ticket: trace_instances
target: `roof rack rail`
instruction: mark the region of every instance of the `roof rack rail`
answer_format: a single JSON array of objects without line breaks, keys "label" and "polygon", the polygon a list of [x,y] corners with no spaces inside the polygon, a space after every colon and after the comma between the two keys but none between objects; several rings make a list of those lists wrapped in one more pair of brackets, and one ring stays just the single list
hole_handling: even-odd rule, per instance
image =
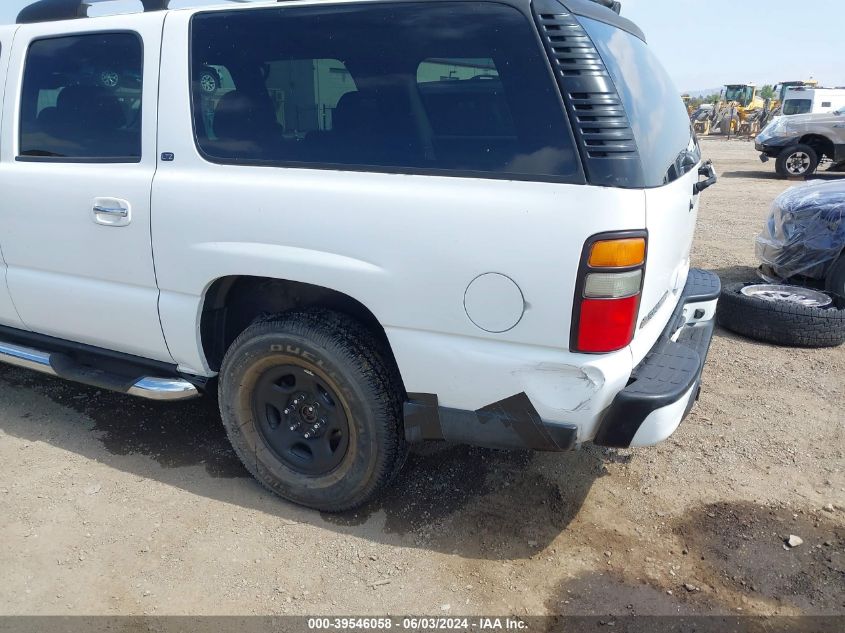
[{"label": "roof rack rail", "polygon": [[[92,4],[111,1],[109,0],[36,0],[33,4],[26,6],[19,12],[16,20],[16,24],[28,24],[82,18],[88,17],[88,10]],[[159,11],[168,9],[169,0],[140,0],[144,12]],[[618,15],[621,11],[621,3],[617,0],[590,0],[612,10]],[[248,0],[227,0],[231,2],[244,2]],[[281,2],[286,0],[276,0]]]},{"label": "roof rack rail", "polygon": [[[90,6],[104,0],[39,0],[24,8],[19,12],[16,20],[16,24],[28,24],[89,17],[87,13]],[[169,0],[140,0],[143,7],[144,12],[164,10],[168,8]]]}]

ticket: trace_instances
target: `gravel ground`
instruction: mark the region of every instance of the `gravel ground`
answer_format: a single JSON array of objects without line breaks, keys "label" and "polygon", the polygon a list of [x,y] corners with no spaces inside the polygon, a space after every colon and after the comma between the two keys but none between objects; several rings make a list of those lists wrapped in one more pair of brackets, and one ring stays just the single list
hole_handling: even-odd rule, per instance
[{"label": "gravel ground", "polygon": [[[845,437],[844,348],[821,350],[781,349],[717,331],[705,373],[703,397],[675,436],[657,448],[608,452],[590,446],[565,455],[496,452],[456,446],[429,446],[414,451],[400,480],[386,496],[361,511],[343,516],[319,515],[273,498],[248,477],[228,446],[212,400],[169,405],[144,402],[2,366],[0,376],[0,613],[7,614],[699,614],[845,614]],[[772,199],[789,184],[774,178],[772,165],[760,165],[749,142],[705,139],[704,148],[722,176],[718,185],[704,193],[693,264],[716,271],[726,280],[753,278],[753,240]],[[804,540],[800,546],[785,550],[783,540],[793,534]]]}]

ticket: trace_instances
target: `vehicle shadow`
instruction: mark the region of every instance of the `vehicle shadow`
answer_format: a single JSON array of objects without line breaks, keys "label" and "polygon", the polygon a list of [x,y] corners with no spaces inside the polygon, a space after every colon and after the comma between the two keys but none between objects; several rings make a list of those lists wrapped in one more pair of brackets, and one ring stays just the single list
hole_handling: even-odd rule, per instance
[{"label": "vehicle shadow", "polygon": [[[736,265],[711,270],[720,277],[723,286],[730,283],[739,282],[768,283],[760,274],[758,267]],[[791,278],[782,282],[790,285],[794,285],[817,289],[824,290],[824,280],[814,279],[800,276]]]},{"label": "vehicle shadow", "polygon": [[[265,491],[245,470],[230,447],[213,397],[178,403],[150,402],[65,381],[10,366],[0,366],[0,401],[10,403],[7,414],[0,418],[0,431],[28,441],[47,443],[134,475],[155,480],[213,500],[379,542],[430,549],[471,558],[510,559],[530,557],[548,546],[579,512],[595,479],[602,475],[604,460],[601,449],[593,447],[561,454],[497,451],[447,444],[429,444],[413,449],[395,484],[367,506],[344,514],[321,514],[286,502]],[[39,414],[37,408],[43,396],[68,410],[68,414]]]},{"label": "vehicle shadow", "polygon": [[711,269],[711,272],[715,273],[720,279],[723,286],[730,283],[739,282],[749,282],[754,281],[764,283],[758,273],[757,269],[751,266],[739,265]]},{"label": "vehicle shadow", "polygon": [[816,172],[810,179],[806,180],[802,178],[781,178],[772,170],[766,171],[726,171],[719,174],[719,178],[736,179],[757,179],[779,181],[785,184],[796,184],[813,180],[836,180],[845,177],[845,173],[841,172]]}]

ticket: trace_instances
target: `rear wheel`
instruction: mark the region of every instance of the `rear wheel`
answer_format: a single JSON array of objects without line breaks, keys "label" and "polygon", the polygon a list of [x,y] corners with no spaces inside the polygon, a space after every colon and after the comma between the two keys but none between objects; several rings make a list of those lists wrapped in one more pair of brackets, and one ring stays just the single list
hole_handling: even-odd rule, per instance
[{"label": "rear wheel", "polygon": [[282,315],[254,323],[238,337],[227,352],[220,371],[219,399],[222,419],[232,445],[248,470],[268,489],[291,501],[324,511],[341,511],[361,505],[373,496],[397,474],[407,452],[401,422],[401,397],[395,374],[379,352],[380,344],[368,331],[346,316],[327,311],[309,311]]},{"label": "rear wheel", "polygon": [[220,81],[216,72],[209,68],[204,68],[199,75],[199,84],[203,93],[210,94],[208,95],[215,93],[220,87]]},{"label": "rear wheel", "polygon": [[120,76],[118,72],[113,70],[102,70],[99,76],[100,84],[104,87],[113,89],[119,87],[120,83]]},{"label": "rear wheel", "polygon": [[794,178],[804,178],[814,173],[818,166],[818,156],[814,149],[807,145],[799,144],[787,148],[781,152],[776,161],[776,170],[778,174],[783,177]]}]

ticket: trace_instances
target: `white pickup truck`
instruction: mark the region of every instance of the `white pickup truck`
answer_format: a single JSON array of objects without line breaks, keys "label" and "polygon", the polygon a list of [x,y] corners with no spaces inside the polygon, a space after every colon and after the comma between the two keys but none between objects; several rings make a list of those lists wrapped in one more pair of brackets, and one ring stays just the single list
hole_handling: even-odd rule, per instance
[{"label": "white pickup truck", "polygon": [[688,268],[700,193],[716,179],[701,154],[679,95],[636,26],[618,15],[618,2],[584,0],[294,1],[167,10],[166,2],[146,0],[144,13],[90,17],[79,0],[40,0],[21,12],[16,25],[0,27],[0,189],[0,273],[0,361],[145,398],[174,401],[216,390],[224,425],[237,453],[260,482],[286,499],[332,512],[360,505],[388,483],[402,465],[409,442],[447,440],[496,447],[563,451],[588,440],[609,446],[644,446],[663,440],[675,430],[697,397],[719,291],[716,275]]}]

